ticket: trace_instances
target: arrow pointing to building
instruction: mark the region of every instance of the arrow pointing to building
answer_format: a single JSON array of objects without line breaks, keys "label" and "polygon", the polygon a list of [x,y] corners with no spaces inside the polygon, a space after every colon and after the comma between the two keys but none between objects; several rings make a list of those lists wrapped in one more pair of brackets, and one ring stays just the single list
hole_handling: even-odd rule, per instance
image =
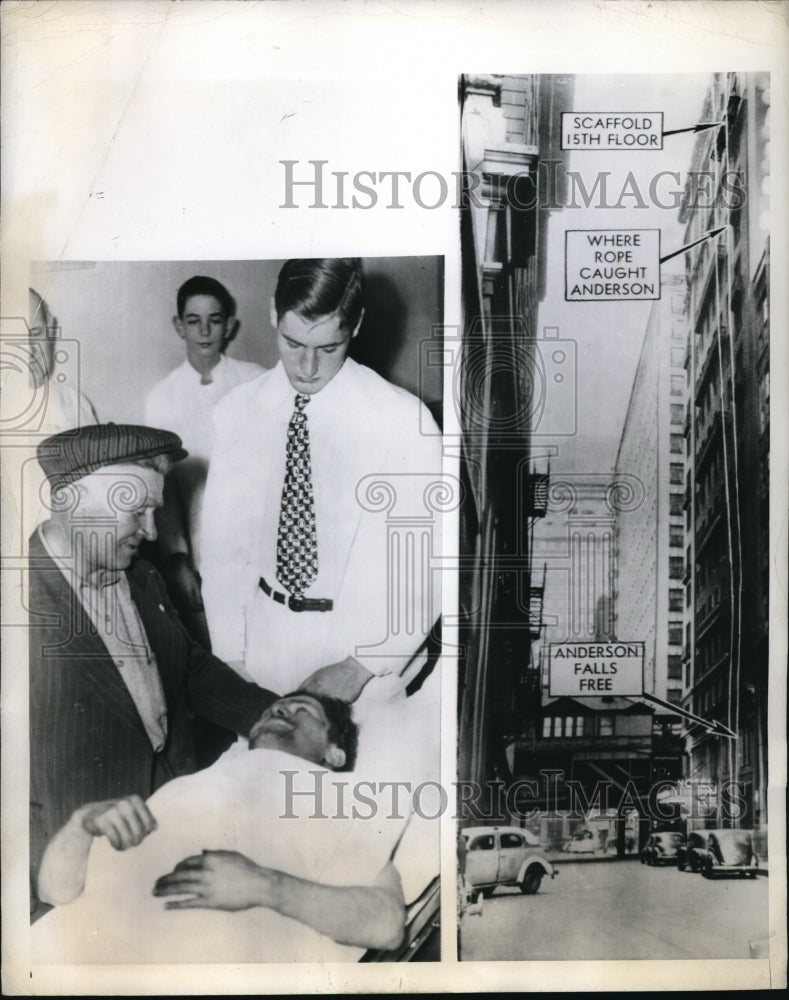
[{"label": "arrow pointing to building", "polygon": [[717,720],[708,720],[694,714],[672,703],[665,701],[650,693],[645,692],[642,697],[646,700],[654,703],[697,724],[702,726],[711,732],[717,735],[737,739],[737,734],[722,723]]},{"label": "arrow pointing to building", "polygon": [[665,256],[660,258],[659,263],[661,264],[707,240],[712,238],[724,231],[726,227],[722,226],[712,230],[707,231],[702,237],[680,248]]},{"label": "arrow pointing to building", "polygon": [[662,133],[663,137],[677,134],[690,132],[697,133],[716,127],[722,126],[725,122],[705,122],[699,123],[693,126],[679,129],[664,131]]}]

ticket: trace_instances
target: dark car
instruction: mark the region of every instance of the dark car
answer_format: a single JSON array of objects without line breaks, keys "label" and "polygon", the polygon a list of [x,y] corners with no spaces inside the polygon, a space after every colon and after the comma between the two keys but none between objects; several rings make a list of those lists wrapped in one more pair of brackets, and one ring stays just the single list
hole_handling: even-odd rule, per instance
[{"label": "dark car", "polygon": [[701,873],[708,878],[716,877],[720,875],[741,875],[756,879],[758,872],[758,858],[755,852],[751,831],[736,829],[718,829],[706,831],[707,843],[707,850]]},{"label": "dark car", "polygon": [[707,855],[707,836],[705,831],[689,832],[686,843],[677,849],[676,861],[679,871],[702,872]]},{"label": "dark car", "polygon": [[641,863],[649,865],[675,864],[677,856],[678,849],[684,846],[685,840],[683,834],[674,831],[654,832],[642,848],[640,854]]}]

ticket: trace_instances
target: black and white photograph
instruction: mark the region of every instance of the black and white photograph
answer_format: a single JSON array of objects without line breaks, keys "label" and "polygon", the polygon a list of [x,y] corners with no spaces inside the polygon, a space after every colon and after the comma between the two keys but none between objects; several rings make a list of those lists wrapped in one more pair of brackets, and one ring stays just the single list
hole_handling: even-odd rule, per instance
[{"label": "black and white photograph", "polygon": [[469,651],[460,680],[459,778],[488,793],[469,800],[458,821],[462,960],[753,958],[768,950],[768,706],[770,398],[770,80],[767,74],[720,72],[707,77],[470,75],[461,78],[464,168],[476,183],[463,217],[464,387],[467,497],[461,516],[465,579],[461,592]]},{"label": "black and white photograph", "polygon": [[368,994],[772,989],[786,986],[786,714],[787,610],[789,219],[783,172],[789,153],[789,6],[778,0],[159,0],[5,0],[0,6],[0,474],[2,478],[2,992],[17,996]]},{"label": "black and white photograph", "polygon": [[[422,341],[441,328],[443,260],[428,258],[313,258],[271,262],[72,263],[34,266],[30,294],[31,372],[41,370],[51,386],[34,455],[43,482],[29,484],[42,515],[28,530],[31,899],[33,958],[43,964],[396,960],[408,924],[438,892],[438,826],[384,801],[384,777],[412,788],[439,777],[438,580],[430,565],[440,547],[439,516],[447,502],[441,476],[440,410],[442,367],[419,370]],[[69,331],[79,331],[80,386],[68,384]],[[437,941],[416,943],[438,960]],[[124,372],[122,396],[110,372]]]}]

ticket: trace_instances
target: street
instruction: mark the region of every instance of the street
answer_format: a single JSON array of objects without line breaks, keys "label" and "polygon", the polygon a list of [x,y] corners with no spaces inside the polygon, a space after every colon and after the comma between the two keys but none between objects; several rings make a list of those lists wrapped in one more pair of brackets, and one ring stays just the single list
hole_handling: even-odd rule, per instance
[{"label": "street", "polygon": [[585,960],[749,958],[749,942],[765,939],[768,934],[768,878],[761,876],[755,881],[743,878],[708,880],[697,874],[681,873],[675,868],[646,867],[633,860],[592,863],[566,863],[553,880],[544,879],[538,895],[526,896],[516,889],[498,888],[492,898],[484,900],[482,916],[463,914],[460,932],[461,960]]}]

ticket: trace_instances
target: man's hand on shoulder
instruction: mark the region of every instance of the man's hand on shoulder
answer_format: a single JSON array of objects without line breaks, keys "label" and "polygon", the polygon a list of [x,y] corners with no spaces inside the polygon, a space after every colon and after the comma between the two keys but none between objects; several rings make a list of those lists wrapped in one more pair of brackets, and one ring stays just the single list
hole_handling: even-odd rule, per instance
[{"label": "man's hand on shoulder", "polygon": [[123,798],[88,804],[77,811],[74,817],[84,831],[93,837],[105,836],[115,850],[124,851],[141,843],[157,826],[157,822],[144,801],[137,794]]},{"label": "man's hand on shoulder", "polygon": [[345,660],[319,668],[299,685],[299,690],[309,691],[314,694],[330,696],[350,703],[357,700],[365,686],[374,675],[353,657],[349,655]]}]

